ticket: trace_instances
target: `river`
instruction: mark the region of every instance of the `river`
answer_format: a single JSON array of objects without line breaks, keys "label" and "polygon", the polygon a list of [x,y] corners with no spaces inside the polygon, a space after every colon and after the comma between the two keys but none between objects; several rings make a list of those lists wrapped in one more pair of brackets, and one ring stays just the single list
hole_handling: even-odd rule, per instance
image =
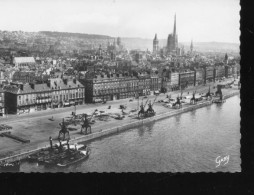
[{"label": "river", "polygon": [[[88,145],[91,149],[91,154],[87,160],[66,168],[46,168],[40,165],[28,163],[22,163],[21,168],[21,172],[149,172],[222,172],[241,172],[240,143],[240,95],[228,99],[222,105],[216,104],[169,118],[161,120],[145,126],[133,129],[88,143]],[[225,160],[218,165],[221,159]]]}]

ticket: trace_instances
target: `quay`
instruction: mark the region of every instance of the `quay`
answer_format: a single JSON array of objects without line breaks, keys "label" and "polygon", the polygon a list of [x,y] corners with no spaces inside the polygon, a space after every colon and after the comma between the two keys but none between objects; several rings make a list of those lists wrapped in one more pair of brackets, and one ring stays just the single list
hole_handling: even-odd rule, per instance
[{"label": "quay", "polygon": [[[183,105],[183,107],[179,109],[170,109],[166,108],[161,105],[155,105],[156,116],[143,119],[136,119],[126,118],[126,120],[115,120],[111,122],[98,122],[98,125],[92,126],[92,133],[87,135],[82,135],[76,132],[76,133],[71,134],[71,139],[69,143],[86,142],[121,132],[126,131],[126,130],[147,124],[173,116],[211,105],[213,102],[205,100],[198,103],[194,105]],[[7,161],[11,161],[23,159],[29,155],[36,152],[41,150],[41,149],[49,147],[48,138],[51,134],[45,134],[44,140],[37,143],[30,143],[26,145],[15,147],[16,146],[11,147],[9,151],[5,155],[1,157],[0,161],[4,160]],[[239,94],[239,90],[227,90],[227,91],[222,98],[226,99]],[[136,104],[138,102],[133,102],[132,107],[137,107]],[[23,147],[23,150],[17,150]],[[128,101],[129,107],[129,104],[131,108],[131,104]],[[56,121],[57,124],[61,119]],[[57,132],[59,131],[55,131],[55,136]],[[202,91],[208,91],[206,89]],[[159,98],[160,100],[160,95]]]}]

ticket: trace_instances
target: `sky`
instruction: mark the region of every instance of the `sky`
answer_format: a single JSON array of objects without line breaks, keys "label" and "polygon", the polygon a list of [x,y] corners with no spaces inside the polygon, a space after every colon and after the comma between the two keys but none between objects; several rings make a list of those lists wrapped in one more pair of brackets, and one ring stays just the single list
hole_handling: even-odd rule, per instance
[{"label": "sky", "polygon": [[156,32],[159,39],[166,39],[168,35],[173,32],[174,16],[176,12],[178,42],[190,42],[191,39],[196,42],[211,42],[209,41],[224,42],[239,43],[240,29],[240,18],[239,13],[240,9],[239,0],[0,0],[0,30],[37,32],[38,31],[52,31],[82,33],[108,35],[114,37],[135,37],[153,39]]}]

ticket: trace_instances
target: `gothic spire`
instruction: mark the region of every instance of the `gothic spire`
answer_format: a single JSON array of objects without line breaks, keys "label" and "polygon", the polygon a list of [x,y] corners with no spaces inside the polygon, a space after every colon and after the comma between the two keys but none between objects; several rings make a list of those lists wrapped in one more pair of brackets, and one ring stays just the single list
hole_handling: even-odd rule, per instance
[{"label": "gothic spire", "polygon": [[156,32],[154,40],[157,40],[157,34]]},{"label": "gothic spire", "polygon": [[173,36],[176,36],[176,15],[175,13],[174,19],[174,23]]}]

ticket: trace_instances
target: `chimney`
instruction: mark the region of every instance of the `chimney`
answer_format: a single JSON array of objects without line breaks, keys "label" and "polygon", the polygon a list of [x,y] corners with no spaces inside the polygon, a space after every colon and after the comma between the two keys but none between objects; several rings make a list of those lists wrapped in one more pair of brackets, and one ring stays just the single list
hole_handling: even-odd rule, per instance
[{"label": "chimney", "polygon": [[76,84],[76,79],[73,79],[73,83]]}]

